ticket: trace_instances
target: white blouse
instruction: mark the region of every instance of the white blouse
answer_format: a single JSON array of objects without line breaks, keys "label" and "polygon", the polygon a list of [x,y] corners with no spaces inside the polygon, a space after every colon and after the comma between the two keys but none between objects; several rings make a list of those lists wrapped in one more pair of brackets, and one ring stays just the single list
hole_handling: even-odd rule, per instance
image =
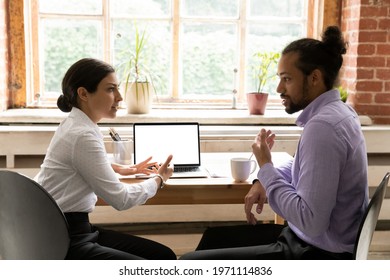
[{"label": "white blouse", "polygon": [[124,210],[144,203],[148,199],[156,194],[158,186],[154,179],[150,179],[138,184],[125,184],[120,182],[108,159],[103,140],[103,136],[98,126],[94,123],[79,109],[73,108],[69,115],[58,127],[50,144],[40,171],[34,179],[45,188],[54,198],[63,212],[92,212],[95,206],[98,196],[117,210]]}]

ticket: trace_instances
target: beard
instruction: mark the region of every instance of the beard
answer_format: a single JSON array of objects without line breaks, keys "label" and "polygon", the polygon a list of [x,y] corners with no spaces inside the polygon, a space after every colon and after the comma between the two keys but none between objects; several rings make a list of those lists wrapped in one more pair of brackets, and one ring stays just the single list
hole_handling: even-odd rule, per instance
[{"label": "beard", "polygon": [[302,87],[302,97],[299,101],[294,103],[289,97],[284,95],[285,94],[281,94],[281,97],[286,100],[285,110],[288,114],[292,114],[304,109],[305,108],[310,104],[309,95],[308,85],[306,80],[304,80]]}]

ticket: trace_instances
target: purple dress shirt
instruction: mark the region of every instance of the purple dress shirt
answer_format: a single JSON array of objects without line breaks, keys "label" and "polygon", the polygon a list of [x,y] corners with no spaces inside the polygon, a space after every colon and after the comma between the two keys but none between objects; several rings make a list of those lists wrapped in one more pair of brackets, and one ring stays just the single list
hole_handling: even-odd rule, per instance
[{"label": "purple dress shirt", "polygon": [[352,108],[340,100],[340,93],[336,90],[331,90],[320,95],[303,110],[295,123],[300,127],[304,127],[294,159],[282,166],[276,167],[269,163],[264,165],[258,173],[258,178],[265,188],[270,206],[278,214],[287,220],[290,227],[301,239],[314,246],[334,253],[348,252],[352,253],[360,221],[368,203],[367,155],[365,142],[358,116]]}]

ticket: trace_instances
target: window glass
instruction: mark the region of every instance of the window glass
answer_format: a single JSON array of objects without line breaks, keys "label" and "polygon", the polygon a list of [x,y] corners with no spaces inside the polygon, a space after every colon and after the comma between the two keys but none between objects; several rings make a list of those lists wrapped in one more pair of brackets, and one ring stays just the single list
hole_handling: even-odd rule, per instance
[{"label": "window glass", "polygon": [[181,4],[183,16],[204,17],[231,17],[238,18],[238,0],[212,0],[214,1],[206,0],[182,0]]},{"label": "window glass", "polygon": [[41,42],[43,47],[41,50],[41,78],[43,78],[44,95],[49,95],[53,92],[61,92],[61,81],[64,74],[71,64],[84,57],[93,57],[102,59],[102,29],[99,21],[85,20],[71,20],[45,19],[40,23],[42,24],[41,35]]},{"label": "window glass", "polygon": [[304,5],[304,1],[300,0],[279,0],[277,1],[273,0],[250,0],[249,13],[250,17],[304,17],[303,11]]},{"label": "window glass", "polygon": [[197,95],[204,98],[206,95],[222,96],[232,92],[233,86],[233,69],[237,67],[237,37],[236,26],[232,24],[207,24],[196,23],[192,24],[184,24],[183,29],[182,62],[183,66],[182,73],[182,91],[183,95]]},{"label": "window glass", "polygon": [[[303,24],[279,23],[260,23],[252,22],[248,24],[248,33],[247,38],[248,42],[246,51],[247,55],[247,64],[248,66],[246,78],[246,91],[250,92],[255,90],[256,86],[256,82],[253,76],[253,72],[251,66],[253,62],[255,53],[267,51],[277,52],[281,52],[286,45],[293,40],[301,36],[305,29]],[[266,84],[264,90],[272,94],[276,94],[277,79],[273,79],[268,83]],[[270,74],[272,73],[276,74],[277,69],[275,67],[270,70]]]},{"label": "window glass", "polygon": [[[253,62],[253,54],[260,51],[280,51],[289,41],[305,36],[307,20],[305,10],[308,0],[282,0],[278,1],[264,0],[85,0],[29,0],[35,5],[25,5],[30,8],[32,32],[26,32],[26,37],[33,49],[28,51],[35,56],[28,60],[31,85],[35,92],[27,92],[32,96],[28,100],[34,100],[37,92],[45,104],[53,102],[60,93],[61,81],[64,73],[71,64],[83,57],[93,57],[104,60],[116,67],[119,80],[123,83],[122,65],[126,62],[135,48],[135,34],[136,26],[141,33],[146,30],[146,43],[141,53],[140,62],[152,75],[157,94],[165,100],[176,100],[188,102],[203,100],[222,102],[229,100],[233,89],[239,90],[238,99],[245,103],[245,92],[255,89],[255,83],[250,66]],[[267,91],[274,93],[277,80],[267,84]],[[175,11],[176,6],[181,8]]]},{"label": "window glass", "polygon": [[145,45],[139,53],[139,63],[142,69],[141,70],[146,72],[152,76],[152,81],[158,95],[166,96],[169,91],[171,68],[171,46],[170,42],[171,34],[170,25],[166,22],[155,22],[135,21],[123,19],[117,19],[113,21],[113,30],[112,34],[113,38],[113,65],[117,70],[117,74],[120,81],[124,82],[123,70],[126,64],[132,57],[136,55],[135,48],[135,41],[136,27],[141,37],[145,31]]},{"label": "window glass", "polygon": [[112,15],[116,17],[124,17],[122,16],[129,17],[153,17],[166,16],[170,15],[170,11],[171,1],[169,0],[111,0],[110,3],[111,7]]},{"label": "window glass", "polygon": [[69,14],[102,14],[102,1],[90,0],[81,0],[83,1],[75,0],[39,0],[39,8],[40,12],[45,13]]}]

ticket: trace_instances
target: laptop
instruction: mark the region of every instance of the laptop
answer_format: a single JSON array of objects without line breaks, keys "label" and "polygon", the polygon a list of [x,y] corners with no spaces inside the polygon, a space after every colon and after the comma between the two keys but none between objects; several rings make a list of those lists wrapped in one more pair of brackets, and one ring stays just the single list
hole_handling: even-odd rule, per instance
[{"label": "laptop", "polygon": [[200,142],[199,129],[199,123],[195,122],[172,122],[168,123],[133,123],[134,164],[141,162],[152,155],[152,160],[162,164],[171,153],[173,156],[172,162],[174,166],[174,171],[171,178],[202,178],[209,177],[209,173],[201,164]]}]

